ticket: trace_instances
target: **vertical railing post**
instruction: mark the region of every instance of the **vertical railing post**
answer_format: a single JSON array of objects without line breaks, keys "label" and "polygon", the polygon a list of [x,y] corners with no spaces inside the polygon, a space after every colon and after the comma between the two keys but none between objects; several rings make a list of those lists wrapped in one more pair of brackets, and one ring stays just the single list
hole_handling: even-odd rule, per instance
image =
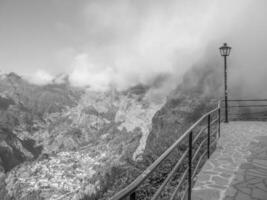
[{"label": "vertical railing post", "polygon": [[228,123],[228,95],[227,80],[227,56],[224,56],[224,70],[225,74],[224,77],[225,81],[224,79],[225,87],[225,123]]},{"label": "vertical railing post", "polygon": [[192,144],[193,138],[193,134],[192,130],[189,134],[189,146],[188,161],[188,200],[191,200],[192,184]]},{"label": "vertical railing post", "polygon": [[207,148],[208,158],[210,158],[210,127],[211,129],[210,125],[211,117],[212,116],[208,115],[208,135]]},{"label": "vertical railing post", "polygon": [[136,192],[133,192],[130,196],[130,200],[136,200]]},{"label": "vertical railing post", "polygon": [[218,111],[218,135],[220,139],[221,131],[221,108],[219,108]]}]

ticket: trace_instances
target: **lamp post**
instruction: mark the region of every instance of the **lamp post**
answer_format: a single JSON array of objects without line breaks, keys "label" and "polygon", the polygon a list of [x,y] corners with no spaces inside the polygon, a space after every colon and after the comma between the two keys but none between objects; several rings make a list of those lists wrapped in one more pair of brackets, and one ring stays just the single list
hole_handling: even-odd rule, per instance
[{"label": "lamp post", "polygon": [[228,44],[226,43],[225,43],[218,49],[220,49],[220,53],[224,58],[224,78],[225,94],[225,123],[228,123],[228,96],[227,79],[227,56],[229,56],[230,55],[231,47],[226,45]]}]

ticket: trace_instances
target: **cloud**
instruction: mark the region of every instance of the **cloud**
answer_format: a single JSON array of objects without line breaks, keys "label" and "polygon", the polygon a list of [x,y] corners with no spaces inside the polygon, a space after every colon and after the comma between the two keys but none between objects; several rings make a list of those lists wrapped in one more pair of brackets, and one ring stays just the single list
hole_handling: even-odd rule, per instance
[{"label": "cloud", "polygon": [[[237,30],[238,25],[244,23],[244,17],[252,0],[237,0],[234,2],[227,1],[201,0],[192,1],[178,0],[170,0],[162,1],[158,0],[132,1],[129,0],[99,1],[94,0],[89,2],[82,13],[88,38],[84,45],[84,50],[73,59],[78,59],[81,55],[86,55],[87,59],[83,61],[83,67],[76,66],[73,72],[75,77],[78,74],[87,74],[91,76],[98,77],[95,83],[89,82],[96,88],[97,83],[101,89],[105,85],[113,84],[119,89],[125,89],[139,83],[148,84],[160,75],[163,74],[171,75],[168,80],[169,90],[173,89],[181,79],[185,72],[205,56],[207,47],[214,41],[220,41],[214,49],[216,51],[222,40]],[[88,84],[88,78],[84,78],[84,81],[80,81],[79,85]],[[106,81],[97,81],[102,79]]]},{"label": "cloud", "polygon": [[27,75],[27,80],[32,83],[34,84],[41,85],[45,85],[51,83],[54,77],[45,71],[40,69],[35,72],[35,73],[31,75]]},{"label": "cloud", "polygon": [[73,70],[70,75],[69,78],[70,82],[72,85],[80,87],[85,86],[89,86],[94,90],[104,90],[108,89],[112,80],[113,72],[111,68],[100,69],[100,70],[91,63],[89,58],[87,54],[82,54],[75,57],[73,65]]},{"label": "cloud", "polygon": [[[167,74],[175,76],[172,80],[179,80],[182,75],[202,56],[209,38],[205,37],[209,29],[208,25],[213,19],[215,4],[210,0],[192,2],[168,0],[163,2],[158,0],[154,1],[136,1],[122,0],[106,1],[103,0],[99,1],[90,1],[82,12],[87,33],[88,39],[84,45],[84,50],[76,55],[74,59],[73,71],[71,72],[72,82],[81,86],[89,84],[94,88],[107,88],[106,85],[113,84],[119,89],[125,89],[139,83],[147,84],[162,74]],[[175,86],[176,81],[171,85]]]},{"label": "cloud", "polygon": [[[208,64],[222,69],[222,60],[217,49],[225,40],[234,48],[229,59],[229,85],[238,88],[248,88],[243,90],[252,90],[265,82],[266,63],[265,54],[267,45],[265,37],[267,33],[266,22],[267,4],[265,0],[237,0],[233,1],[227,0],[223,1],[219,0],[163,0],[91,0],[89,1],[77,1],[75,9],[70,9],[69,4],[63,5],[64,9],[59,10],[63,13],[59,21],[63,22],[60,26],[62,38],[68,38],[68,42],[65,42],[62,48],[58,50],[56,64],[42,69],[42,73],[35,73],[37,77],[47,77],[45,78],[35,78],[36,82],[40,82],[47,83],[55,72],[65,73],[69,75],[71,83],[76,86],[89,86],[96,90],[105,90],[112,85],[122,90],[140,83],[150,84],[162,75],[169,77],[163,81],[164,91],[173,89],[181,80],[186,71],[204,60]],[[70,12],[73,17],[69,20]]]}]

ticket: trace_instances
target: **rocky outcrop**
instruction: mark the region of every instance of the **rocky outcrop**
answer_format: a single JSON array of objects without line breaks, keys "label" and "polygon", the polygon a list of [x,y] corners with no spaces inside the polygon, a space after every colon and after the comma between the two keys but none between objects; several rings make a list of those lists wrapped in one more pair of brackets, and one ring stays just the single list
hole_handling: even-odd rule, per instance
[{"label": "rocky outcrop", "polygon": [[218,74],[219,72],[217,68],[203,64],[193,68],[185,74],[181,83],[176,89],[172,91],[163,107],[157,112],[153,118],[152,129],[148,139],[149,142],[146,147],[145,154],[156,158],[160,155],[176,140],[198,119],[206,112],[216,107],[219,99],[222,84],[222,80],[218,79],[219,75]]}]

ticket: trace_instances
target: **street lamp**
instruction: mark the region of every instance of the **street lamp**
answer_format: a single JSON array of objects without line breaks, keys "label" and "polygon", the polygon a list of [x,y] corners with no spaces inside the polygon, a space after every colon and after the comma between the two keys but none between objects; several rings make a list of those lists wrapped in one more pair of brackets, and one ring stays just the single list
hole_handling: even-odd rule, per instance
[{"label": "street lamp", "polygon": [[228,97],[227,80],[227,56],[229,56],[230,55],[231,47],[226,45],[228,44],[226,43],[224,43],[222,47],[218,48],[220,49],[220,53],[224,58],[224,77],[225,93],[225,123],[228,123]]}]

